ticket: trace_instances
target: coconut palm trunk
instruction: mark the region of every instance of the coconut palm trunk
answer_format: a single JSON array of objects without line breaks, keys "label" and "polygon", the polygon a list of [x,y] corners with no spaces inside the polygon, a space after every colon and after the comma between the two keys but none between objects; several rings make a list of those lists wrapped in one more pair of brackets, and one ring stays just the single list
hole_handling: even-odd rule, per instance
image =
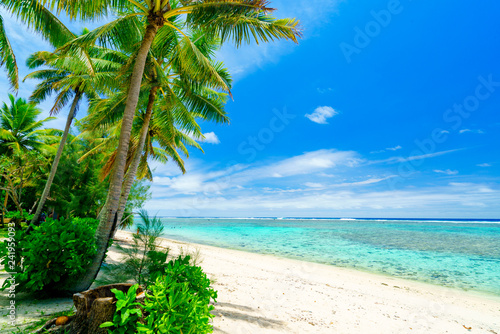
[{"label": "coconut palm trunk", "polygon": [[75,90],[75,96],[68,115],[63,135],[60,142],[57,152],[51,167],[50,173],[43,192],[37,207],[37,209],[31,221],[31,225],[35,224],[38,220],[42,212],[45,202],[48,197],[53,180],[57,171],[58,165],[67,139],[72,122],[75,116],[75,112],[78,104],[82,96],[82,94],[77,87]]},{"label": "coconut palm trunk", "polygon": [[[142,42],[138,52],[130,80],[130,84],[124,112],[117,154],[107,199],[105,211],[100,221],[96,234],[96,240],[97,252],[86,274],[71,290],[77,292],[88,289],[97,275],[105,256],[109,244],[109,240],[113,230],[117,223],[117,215],[118,207],[122,186],[133,120],[138,103],[141,83],[148,54],[159,27],[159,23],[155,22],[155,18],[149,18],[149,22]],[[160,17],[156,20],[162,22],[163,18]]]},{"label": "coconut palm trunk", "polygon": [[[150,92],[149,97],[148,103],[142,126],[138,145],[132,161],[128,169],[125,180],[122,187],[122,192],[120,198],[117,215],[117,223],[121,222],[124,214],[127,201],[134,181],[137,173],[138,168],[141,158],[143,148],[145,144],[149,128],[149,124],[152,116],[152,112],[157,93],[158,87],[153,87]],[[115,233],[116,227],[114,228],[113,234]]]}]

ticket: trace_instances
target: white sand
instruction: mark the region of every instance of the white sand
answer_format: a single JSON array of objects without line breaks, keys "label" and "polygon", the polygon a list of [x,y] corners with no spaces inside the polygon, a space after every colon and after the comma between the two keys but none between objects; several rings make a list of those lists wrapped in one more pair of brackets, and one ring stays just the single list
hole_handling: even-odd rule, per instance
[{"label": "white sand", "polygon": [[[215,333],[241,334],[246,333],[469,333],[479,333],[500,334],[500,298],[479,295],[432,285],[324,265],[226,249],[162,239],[161,246],[170,248],[173,256],[182,249],[185,253],[200,252],[203,270],[215,281],[214,287],[218,292],[214,321]],[[132,240],[129,233],[121,231],[117,234],[117,239]]]},{"label": "white sand", "polygon": [[[215,279],[214,287],[218,292],[214,322],[215,334],[307,333],[477,333],[500,334],[500,298],[480,295],[426,284],[324,265],[195,244],[189,244],[171,240],[161,239],[161,246],[171,248],[171,255],[177,255],[181,250],[185,253],[200,253],[201,265],[210,278]],[[22,325],[36,320],[43,314],[47,315],[71,308],[72,302],[70,298],[54,300],[37,300],[19,298],[17,324]],[[117,242],[128,242],[133,240],[129,232],[118,231]],[[1,315],[5,315],[8,302],[4,292],[0,297]],[[5,318],[0,315],[0,332],[11,332]],[[122,256],[113,246],[109,253],[110,260],[117,260]]]}]

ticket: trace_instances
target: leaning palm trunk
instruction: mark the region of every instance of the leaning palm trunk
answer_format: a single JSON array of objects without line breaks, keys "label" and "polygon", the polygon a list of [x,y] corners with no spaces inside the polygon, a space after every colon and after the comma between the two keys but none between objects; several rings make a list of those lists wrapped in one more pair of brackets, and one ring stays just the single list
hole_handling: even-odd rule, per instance
[{"label": "leaning palm trunk", "polygon": [[[153,87],[150,92],[148,103],[142,126],[138,145],[132,161],[128,169],[124,183],[122,187],[122,192],[120,198],[118,210],[117,215],[117,222],[121,222],[123,217],[126,205],[133,183],[135,179],[140,161],[141,160],[142,150],[145,144],[153,109],[154,103],[157,93],[158,87]],[[112,234],[114,235],[116,228],[116,226]]]},{"label": "leaning palm trunk", "polygon": [[37,209],[31,221],[31,225],[35,224],[38,220],[43,209],[45,202],[48,197],[53,180],[57,171],[58,165],[68,136],[71,125],[75,115],[75,111],[79,101],[82,95],[82,93],[76,88],[75,90],[76,94],[69,112],[63,135],[60,143],[56,155],[52,164],[50,173],[43,192],[37,207]]},{"label": "leaning palm trunk", "polygon": [[148,53],[158,30],[158,24],[150,21],[146,29],[145,35],[138,52],[132,73],[122,123],[122,125],[113,174],[110,184],[105,211],[101,218],[96,234],[96,240],[97,252],[93,259],[91,267],[87,270],[86,274],[75,286],[70,289],[76,292],[82,291],[88,289],[97,275],[105,257],[111,235],[117,223],[117,215],[119,200],[121,193],[125,167],[134,115],[137,107],[144,70]]}]

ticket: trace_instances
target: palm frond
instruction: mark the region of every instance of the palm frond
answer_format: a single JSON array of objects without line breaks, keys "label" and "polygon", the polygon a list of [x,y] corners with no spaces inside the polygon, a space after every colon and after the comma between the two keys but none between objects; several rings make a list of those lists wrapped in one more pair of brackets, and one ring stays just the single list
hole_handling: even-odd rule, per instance
[{"label": "palm frond", "polygon": [[19,87],[18,69],[15,56],[8,38],[5,32],[3,23],[3,19],[0,15],[0,66],[5,66],[8,74],[9,81],[14,90],[17,91]]}]

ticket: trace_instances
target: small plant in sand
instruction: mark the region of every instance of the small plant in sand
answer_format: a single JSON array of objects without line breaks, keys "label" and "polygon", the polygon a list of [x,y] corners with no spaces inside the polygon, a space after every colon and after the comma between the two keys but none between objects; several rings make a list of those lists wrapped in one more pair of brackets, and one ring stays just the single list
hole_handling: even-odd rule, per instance
[{"label": "small plant in sand", "polygon": [[125,259],[117,263],[106,263],[102,269],[106,277],[97,280],[97,284],[100,285],[118,281],[123,282],[132,280],[141,285],[145,286],[150,279],[150,274],[151,270],[156,271],[156,267],[161,267],[162,263],[166,262],[168,255],[168,249],[163,252],[157,252],[157,239],[163,230],[163,226],[160,218],[156,217],[149,217],[145,210],[140,210],[139,215],[141,220],[137,226],[137,233],[133,234],[133,241],[132,246],[128,247],[117,244],[117,248],[125,254]]}]

